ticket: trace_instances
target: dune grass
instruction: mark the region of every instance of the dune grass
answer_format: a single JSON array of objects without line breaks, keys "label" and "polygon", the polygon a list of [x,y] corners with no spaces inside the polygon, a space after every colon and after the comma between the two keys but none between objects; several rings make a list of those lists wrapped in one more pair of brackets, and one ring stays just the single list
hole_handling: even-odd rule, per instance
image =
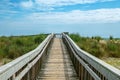
[{"label": "dune grass", "polygon": [[11,61],[12,60],[30,51],[34,49],[45,39],[47,35],[43,34],[39,34],[39,35],[23,36],[9,36],[11,37],[1,36],[0,39],[0,63],[3,64],[4,64]]},{"label": "dune grass", "polygon": [[112,65],[120,69],[120,39],[118,38],[113,38],[111,35],[109,39],[105,39],[100,37],[101,36],[89,37],[83,37],[78,34],[70,34],[69,36],[73,39],[78,46],[82,49],[99,58]]}]

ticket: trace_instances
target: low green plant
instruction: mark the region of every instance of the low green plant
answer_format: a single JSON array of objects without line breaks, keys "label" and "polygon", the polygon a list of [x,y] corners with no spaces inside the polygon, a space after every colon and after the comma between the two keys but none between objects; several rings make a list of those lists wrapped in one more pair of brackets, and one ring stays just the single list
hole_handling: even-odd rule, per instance
[{"label": "low green plant", "polygon": [[[0,37],[0,59],[7,59],[10,60],[8,59],[12,60],[30,51],[34,49],[45,39],[47,35],[43,34],[38,34],[40,35],[25,36],[14,36],[6,37],[4,36]],[[7,62],[6,60],[5,63]]]},{"label": "low green plant", "polygon": [[100,58],[105,57],[113,57],[120,58],[120,52],[119,54],[120,50],[120,46],[119,48],[120,44],[120,39],[115,39],[112,37],[109,38],[111,39],[106,40],[100,37],[101,36],[90,37],[92,38],[88,37],[82,37],[78,34],[70,34],[69,36],[73,39],[80,48],[90,53],[95,56]]}]

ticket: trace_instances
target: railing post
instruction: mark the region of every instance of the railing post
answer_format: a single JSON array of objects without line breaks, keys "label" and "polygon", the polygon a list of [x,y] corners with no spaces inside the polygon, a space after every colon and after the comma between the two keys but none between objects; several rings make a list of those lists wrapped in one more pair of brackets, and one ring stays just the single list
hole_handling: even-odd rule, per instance
[{"label": "railing post", "polygon": [[15,74],[13,74],[12,79],[13,80],[15,79]]},{"label": "railing post", "polygon": [[28,71],[27,76],[27,80],[30,80],[30,71]]}]

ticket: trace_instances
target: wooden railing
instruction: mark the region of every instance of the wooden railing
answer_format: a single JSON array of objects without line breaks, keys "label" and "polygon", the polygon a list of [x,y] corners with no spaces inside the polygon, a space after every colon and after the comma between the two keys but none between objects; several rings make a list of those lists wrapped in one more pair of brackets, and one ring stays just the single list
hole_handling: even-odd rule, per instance
[{"label": "wooden railing", "polygon": [[72,60],[74,67],[79,77],[79,80],[120,80],[120,70],[119,70],[112,66],[97,58],[86,52],[79,48],[69,36],[63,33],[62,35],[64,43],[66,44]]},{"label": "wooden railing", "polygon": [[35,49],[18,58],[7,64],[0,67],[0,80],[35,80],[35,79],[42,64],[43,59],[44,61],[45,56],[47,53],[47,49],[54,35],[53,34],[49,34],[51,35],[48,35],[46,39]]},{"label": "wooden railing", "polygon": [[[120,80],[120,70],[117,69],[101,60],[80,49],[69,36],[63,33],[62,36],[63,40],[67,47],[70,54],[71,59],[72,61],[77,74],[78,74],[79,80]],[[44,60],[46,55],[47,55],[47,50],[51,41],[54,36],[52,33],[51,35],[47,35],[49,36],[35,49],[18,58],[7,64],[0,67],[0,80],[35,80],[36,77],[39,71]]]}]

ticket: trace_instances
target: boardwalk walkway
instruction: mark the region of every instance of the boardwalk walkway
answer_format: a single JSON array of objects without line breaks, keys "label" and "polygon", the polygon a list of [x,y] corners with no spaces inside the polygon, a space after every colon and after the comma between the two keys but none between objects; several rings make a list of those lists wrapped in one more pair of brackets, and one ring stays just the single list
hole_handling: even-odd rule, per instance
[{"label": "boardwalk walkway", "polygon": [[39,74],[36,80],[79,80],[77,77],[76,73],[73,67],[73,65],[71,61],[66,48],[64,44],[63,43],[61,38],[54,38],[53,43],[52,43],[50,48],[48,52],[48,55],[45,61],[45,63],[44,61],[41,69],[39,72]]}]

